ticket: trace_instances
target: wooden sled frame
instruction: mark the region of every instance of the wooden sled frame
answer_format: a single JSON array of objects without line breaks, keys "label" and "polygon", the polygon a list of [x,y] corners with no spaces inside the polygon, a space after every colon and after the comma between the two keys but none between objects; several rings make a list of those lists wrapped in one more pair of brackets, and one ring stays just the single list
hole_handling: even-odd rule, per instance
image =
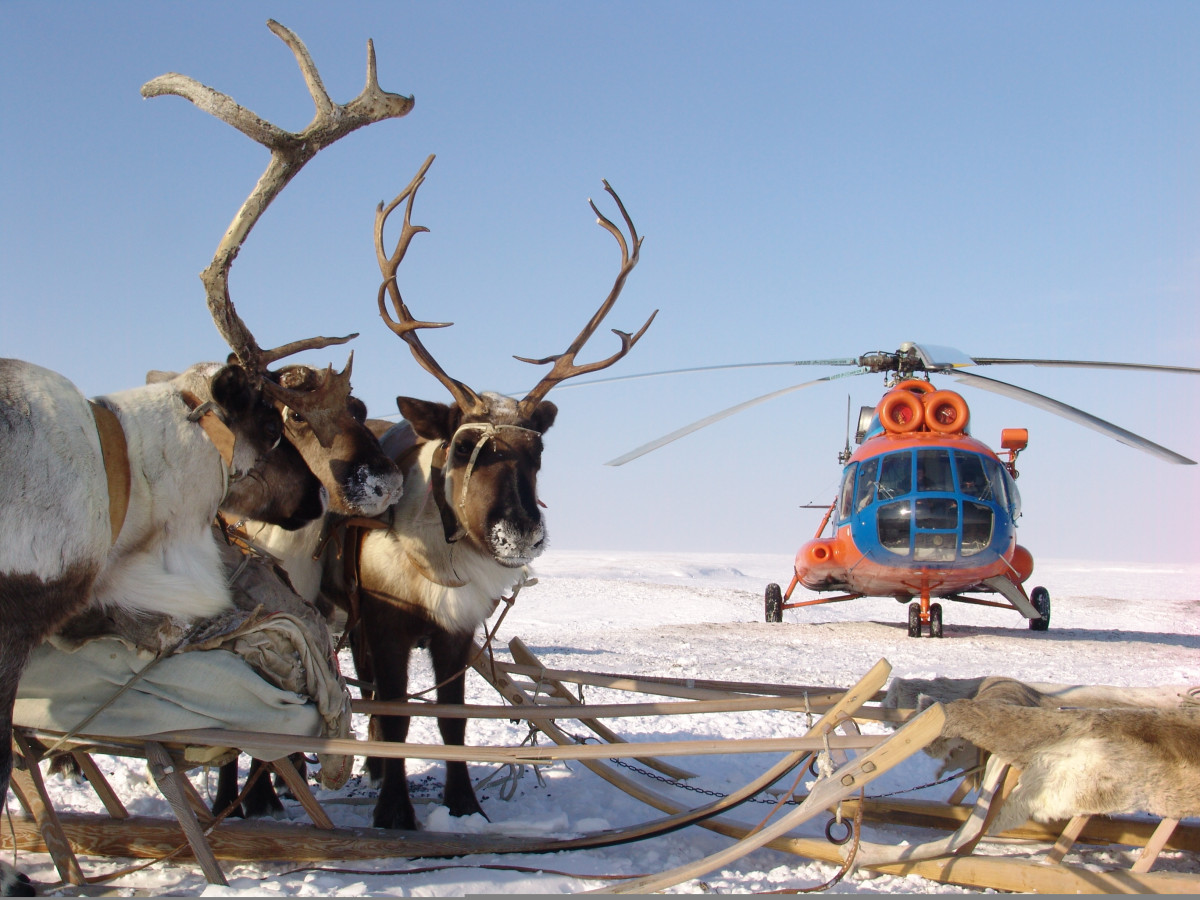
[{"label": "wooden sled frame", "polygon": [[[617,892],[655,890],[691,878],[763,845],[842,866],[845,850],[829,842],[787,834],[796,825],[840,804],[844,816],[862,812],[866,820],[930,825],[955,831],[950,837],[905,850],[861,841],[856,866],[883,873],[909,874],[960,885],[1035,892],[1200,893],[1200,876],[1148,871],[1162,847],[1200,851],[1200,828],[1167,822],[1151,832],[1144,821],[1073,821],[1055,829],[1031,824],[1004,837],[1054,845],[1043,861],[971,854],[1003,798],[1004,780],[982,791],[975,807],[952,802],[854,800],[853,795],[884,770],[874,755],[881,752],[888,768],[920,750],[940,729],[938,708],[916,729],[905,728],[890,737],[835,734],[857,719],[903,721],[911,714],[862,705],[879,699],[890,669],[883,660],[851,691],[783,685],[633,677],[546,669],[518,638],[509,644],[514,663],[480,659],[475,667],[513,706],[464,707],[355,701],[355,711],[411,715],[524,718],[553,739],[558,747],[455,747],[309,738],[210,729],[131,740],[78,738],[70,747],[109,814],[57,815],[35,764],[14,770],[13,788],[28,815],[12,820],[18,849],[49,853],[65,883],[82,884],[88,880],[75,854],[105,857],[193,857],[210,883],[225,883],[219,860],[285,859],[306,862],[395,857],[447,857],[482,853],[549,852],[635,840],[694,824],[731,836],[739,842],[713,859],[610,890]],[[284,757],[272,766],[287,780],[313,824],[224,821],[214,828],[212,814],[184,774],[183,748],[241,746],[310,752],[498,762],[520,766],[574,758],[610,783],[667,815],[637,826],[569,839],[539,839],[334,827],[303,779]],[[621,716],[711,713],[749,709],[806,710],[824,715],[804,736],[758,740],[666,741],[628,744],[600,720]],[[785,754],[779,762],[729,797],[691,810],[616,770],[606,760],[630,756],[672,778],[685,779],[691,775],[662,757],[767,751]],[[720,814],[770,785],[823,748],[851,758],[800,806],[770,828],[756,833]],[[176,820],[129,816],[90,758],[90,752],[144,757]],[[1147,848],[1133,869],[1100,871],[1062,862],[1073,841],[1126,843]],[[585,704],[578,698],[584,684],[676,698],[662,703]],[[600,743],[581,744],[557,726],[558,719],[578,720],[593,732]],[[37,744],[22,730],[13,747],[26,760],[37,760]],[[6,828],[2,846],[13,846]]]},{"label": "wooden sled frame", "polygon": [[[972,855],[1016,780],[1017,771],[994,767],[991,781],[985,782],[974,805],[959,803],[970,791],[965,777],[947,802],[923,801],[882,802],[844,797],[841,802],[843,816],[855,816],[861,804],[865,817],[874,821],[929,826],[955,832],[948,838],[905,849],[859,842],[863,855],[854,865],[886,874],[916,875],[943,883],[1021,892],[1062,893],[1200,893],[1200,875],[1150,871],[1159,853],[1165,848],[1200,852],[1200,828],[1168,819],[1156,824],[1134,817],[1084,817],[1046,825],[1030,822],[1001,836],[1006,842],[1025,841],[1035,859]],[[689,696],[708,696],[725,691],[807,693],[817,709],[835,696],[818,688],[689,681],[685,687],[673,679],[629,680],[621,677],[549,672],[517,638],[509,645],[514,659],[525,665],[496,665],[503,672],[533,678],[538,686],[551,685],[555,700],[571,696],[566,680],[663,693],[682,689]],[[1130,868],[1102,870],[1063,862],[1075,841],[1142,847],[1141,854]],[[610,783],[665,813],[679,812],[679,803],[598,761],[585,764]],[[811,859],[843,865],[845,849],[825,841],[784,835],[767,840],[764,845]],[[646,880],[603,891],[616,893],[653,889],[703,874],[706,870],[702,862],[675,872],[676,881]],[[746,825],[715,815],[696,824],[743,841],[749,836]],[[904,722],[916,712],[863,706],[855,711],[854,718]],[[528,692],[515,701],[529,703],[534,699]],[[483,677],[495,677],[492,672],[477,666]],[[744,844],[744,853],[763,844]],[[503,693],[507,686],[502,679],[497,686]],[[882,692],[871,699],[882,700]]]},{"label": "wooden sled frame", "polygon": [[[214,729],[200,729],[128,739],[76,734],[56,749],[74,755],[108,814],[57,814],[39,770],[43,746],[59,743],[61,735],[17,728],[13,748],[18,757],[12,788],[27,815],[14,817],[0,847],[49,853],[64,883],[78,885],[110,877],[85,875],[76,855],[135,858],[194,857],[209,883],[226,884],[219,860],[287,859],[299,861],[401,857],[461,856],[474,853],[545,852],[630,841],[680,828],[736,805],[766,788],[813,753],[829,748],[842,754],[871,749],[885,739],[857,734],[825,736],[815,729],[803,737],[626,743],[600,720],[621,716],[693,714],[760,710],[801,711],[837,698],[848,713],[876,695],[889,669],[883,662],[872,671],[869,687],[848,693],[823,689],[815,700],[802,689],[787,689],[784,696],[762,695],[760,686],[744,686],[743,691],[657,689],[632,678],[627,690],[642,688],[676,698],[668,702],[585,705],[574,699],[539,697],[537,686],[527,694],[504,675],[498,681],[529,699],[524,708],[390,703],[355,701],[355,712],[524,719],[558,731],[553,719],[577,718],[601,738],[601,743],[545,747],[463,747],[316,738]],[[285,756],[270,765],[287,781],[313,824],[307,828],[266,822],[217,822],[185,773],[199,764],[187,761],[189,749],[204,748],[206,757],[247,746],[263,750],[493,762],[519,766],[576,758],[588,764],[601,759],[629,756],[679,779],[692,776],[662,757],[764,752],[785,754],[784,759],[734,794],[694,810],[681,810],[655,822],[572,839],[535,839],[335,827],[306,783]],[[175,820],[131,816],[92,759],[94,753],[145,759],[152,777],[169,804]],[[531,656],[518,639],[513,641],[515,652]],[[595,675],[601,683],[614,677]]]}]

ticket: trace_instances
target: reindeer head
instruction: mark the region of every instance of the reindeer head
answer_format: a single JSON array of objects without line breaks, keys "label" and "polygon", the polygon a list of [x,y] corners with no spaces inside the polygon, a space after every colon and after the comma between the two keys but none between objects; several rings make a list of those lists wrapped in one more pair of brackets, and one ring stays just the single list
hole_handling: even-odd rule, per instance
[{"label": "reindeer head", "polygon": [[173,382],[183,401],[193,410],[189,417],[199,422],[225,459],[230,478],[221,509],[229,515],[258,519],[292,531],[324,515],[329,495],[285,433],[284,422],[279,410],[254,387],[252,378],[238,363],[232,362],[224,366],[213,363],[196,364],[181,374],[152,370],[146,377],[147,384]]},{"label": "reindeer head", "polygon": [[345,515],[373,516],[380,513],[400,497],[403,476],[380,447],[377,439],[365,425],[366,406],[350,393],[349,379],[353,356],[342,373],[334,373],[331,367],[321,371],[302,365],[290,365],[270,374],[272,382],[290,393],[290,399],[278,399],[285,435],[329,492],[331,509]]},{"label": "reindeer head", "polygon": [[532,416],[522,416],[514,399],[490,392],[480,395],[480,405],[466,415],[457,403],[446,404],[398,396],[397,407],[420,439],[438,443],[431,472],[432,490],[441,511],[447,541],[467,540],[503,565],[517,567],[527,564],[545,550],[546,531],[537,495],[537,476],[540,469],[544,433],[553,423],[558,410],[552,402],[541,402]]},{"label": "reindeer head", "polygon": [[234,218],[209,265],[201,275],[213,319],[249,379],[249,388],[268,400],[281,415],[290,443],[325,487],[333,510],[348,515],[377,515],[400,496],[402,476],[377,445],[350,395],[350,364],[340,373],[293,365],[273,374],[268,366],[303,349],[316,349],[343,343],[356,336],[311,338],[266,351],[261,349],[235,309],[227,288],[231,264],[258,218],[307,161],[324,147],[366,124],[406,115],[413,107],[413,98],[381,91],[378,84],[374,48],[368,40],[367,82],[359,96],[343,106],[332,103],[306,47],[292,32],[271,19],[267,26],[289,46],[298,62],[316,108],[314,119],[303,132],[291,133],[278,128],[224,95],[183,75],[168,73],[143,85],[142,96],[150,97],[172,94],[181,96],[265,146],[271,153],[269,165]]},{"label": "reindeer head", "polygon": [[[606,368],[625,355],[647,330],[657,311],[634,336],[614,329],[621,340],[621,349],[605,360],[576,366],[575,356],[609,313],[638,257],[641,241],[619,198],[605,181],[605,189],[615,200],[631,236],[631,241],[591,204],[600,224],[616,238],[622,254],[620,271],[606,300],[563,354],[538,360],[515,357],[534,364],[554,363],[552,369],[521,401],[490,392],[479,393],[448,375],[424,347],[417,333],[420,329],[445,327],[451,323],[419,322],[412,317],[399,292],[396,274],[414,235],[429,229],[410,224],[414,198],[434,157],[430,156],[406,189],[386,207],[381,203],[376,213],[375,235],[377,257],[384,279],[378,294],[378,309],[388,327],[405,341],[419,364],[446,387],[454,399],[452,405],[397,397],[398,408],[420,439],[439,442],[431,475],[433,494],[440,506],[447,542],[465,538],[506,566],[518,567],[538,556],[545,549],[546,535],[536,484],[543,446],[542,437],[555,421],[558,408],[544,397],[554,385],[570,377]],[[404,221],[396,250],[389,256],[383,248],[383,229],[389,214],[407,200]],[[390,296],[394,315],[386,309],[385,296]]]}]

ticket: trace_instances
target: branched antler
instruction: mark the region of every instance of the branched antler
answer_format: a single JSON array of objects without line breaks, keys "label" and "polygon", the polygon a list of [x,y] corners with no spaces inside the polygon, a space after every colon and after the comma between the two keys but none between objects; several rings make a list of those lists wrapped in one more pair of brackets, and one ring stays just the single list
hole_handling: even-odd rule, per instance
[{"label": "branched antler", "polygon": [[[297,352],[345,343],[357,335],[336,338],[316,337],[296,341],[271,350],[262,350],[234,307],[228,291],[229,270],[247,236],[270,203],[310,159],[323,148],[364,125],[406,115],[414,106],[414,98],[382,91],[379,86],[373,42],[368,41],[366,84],[359,96],[343,106],[331,102],[308,50],[295,34],[274,20],[268,20],[268,27],[292,49],[316,108],[314,118],[304,130],[294,134],[269,123],[227,96],[184,75],[169,73],[147,82],[140,91],[145,98],[174,94],[188,100],[200,109],[229,124],[271,151],[269,164],[223,236],[210,265],[200,275],[206,289],[208,306],[220,333],[246,368],[264,379],[268,365]],[[277,397],[292,406],[304,403],[290,391],[286,397]],[[349,368],[339,376],[348,392]],[[274,395],[279,390],[266,381],[263,388]]]},{"label": "branched antler", "polygon": [[[380,314],[389,328],[406,342],[419,364],[446,387],[464,413],[484,410],[487,406],[478,393],[447,374],[420,341],[417,330],[446,327],[451,324],[418,321],[411,314],[401,296],[396,277],[399,266],[416,234],[428,231],[427,227],[411,225],[411,213],[416,194],[434,158],[431,154],[405,189],[388,205],[378,204],[375,223],[375,240],[377,259],[384,279],[379,289],[377,300]],[[615,200],[630,234],[630,239],[588,200],[599,224],[614,236],[621,250],[622,260],[621,267],[608,296],[588,323],[564,353],[538,360],[514,357],[522,361],[537,364],[553,363],[553,367],[517,406],[520,414],[529,418],[552,387],[567,378],[607,368],[628,353],[649,327],[657,314],[657,309],[635,335],[613,329],[621,341],[621,349],[607,359],[583,365],[575,365],[575,357],[608,314],[624,286],[625,280],[638,261],[642,241],[619,197],[605,180],[604,188]],[[407,201],[404,220],[396,248],[390,255],[383,249],[383,230],[387,219],[396,208]],[[390,295],[395,316],[388,311],[384,297]]]},{"label": "branched antler", "polygon": [[657,309],[635,335],[615,329],[611,329],[621,340],[621,349],[606,359],[582,365],[575,365],[575,357],[599,326],[611,309],[624,286],[625,280],[638,262],[642,240],[618,195],[605,179],[603,188],[615,200],[630,234],[629,242],[618,227],[600,212],[592,200],[588,201],[600,225],[612,234],[617,241],[621,251],[621,266],[610,293],[597,311],[564,353],[540,359],[513,357],[521,361],[533,364],[553,363],[553,367],[519,404],[522,414],[529,415],[554,386],[568,378],[605,369],[627,354],[647,330],[658,313]]},{"label": "branched antler", "polygon": [[[378,293],[378,305],[380,314],[389,328],[406,342],[417,362],[447,388],[462,411],[466,413],[483,409],[484,405],[479,395],[468,386],[449,376],[424,346],[416,332],[421,329],[447,327],[454,323],[438,323],[418,321],[411,314],[402,298],[398,287],[397,272],[415,235],[430,230],[424,226],[414,226],[411,222],[411,214],[416,194],[435,156],[430,155],[406,188],[386,206],[381,202],[377,208],[374,233],[377,260],[384,279]],[[383,232],[386,221],[393,211],[407,200],[401,233],[394,251],[389,256],[384,249]],[[385,303],[385,294],[390,296],[395,317],[389,312]]]}]

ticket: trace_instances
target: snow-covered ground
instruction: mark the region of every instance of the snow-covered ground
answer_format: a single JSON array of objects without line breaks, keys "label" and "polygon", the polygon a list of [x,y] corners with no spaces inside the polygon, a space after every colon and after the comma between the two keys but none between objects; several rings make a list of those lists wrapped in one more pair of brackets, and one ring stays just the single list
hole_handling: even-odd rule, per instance
[{"label": "snow-covered ground", "polygon": [[[944,640],[907,638],[903,605],[878,598],[785,612],[782,626],[763,622],[763,589],[769,581],[788,583],[790,556],[555,552],[548,554],[536,567],[540,583],[523,591],[502,624],[497,644],[518,635],[550,667],[613,673],[835,686],[854,684],[880,657],[888,659],[897,677],[1005,675],[1032,682],[1132,685],[1200,685],[1200,565],[1127,565],[1066,561],[1040,562],[1031,582],[1049,588],[1053,604],[1051,629],[1034,634],[1015,612],[947,603]],[[382,859],[300,870],[292,863],[223,864],[231,887],[211,887],[191,865],[159,864],[113,883],[114,895],[233,896],[443,896],[519,893],[575,893],[612,883],[592,876],[659,872],[727,847],[729,840],[695,827],[639,843],[570,853],[443,860]],[[508,800],[508,787],[488,786],[479,792],[491,822],[451,819],[432,802],[417,805],[427,828],[564,836],[653,819],[659,814],[602,781],[577,763],[558,764],[536,772],[525,770]],[[816,885],[834,875],[836,867],[762,849],[714,873],[671,889],[681,893],[741,893]],[[620,720],[617,730],[632,740],[775,736],[804,727],[803,714],[746,712],[705,717],[663,717]],[[723,794],[763,772],[770,760],[753,754],[676,759],[697,774],[690,787]],[[100,756],[101,767],[136,814],[167,815],[165,802],[146,784],[143,767]],[[836,892],[903,893],[971,893],[919,879],[857,873],[832,888]],[[327,807],[340,824],[370,825],[369,785],[355,777]],[[871,784],[870,793],[884,793],[930,782],[937,766],[921,754]],[[513,745],[527,738],[528,729],[503,721],[473,721],[467,737],[471,744]],[[89,788],[50,779],[60,811],[100,809]],[[411,760],[409,770],[416,795],[440,795],[440,765]],[[58,879],[47,857],[25,854],[20,865],[38,882]],[[472,674],[467,702],[499,703],[494,690]],[[692,807],[708,801],[708,794],[654,783]],[[416,719],[410,740],[437,743],[434,723]],[[750,823],[763,818],[768,807],[749,803],[732,814]],[[629,700],[631,696],[588,688],[588,702]],[[202,792],[215,788],[215,775],[193,774]],[[111,869],[108,861],[87,860],[88,872]],[[1200,873],[1200,860],[1185,857],[1179,865]],[[472,769],[477,782],[493,770],[480,764]],[[307,821],[298,807],[289,806],[289,817]],[[405,868],[446,867],[407,875]]]}]

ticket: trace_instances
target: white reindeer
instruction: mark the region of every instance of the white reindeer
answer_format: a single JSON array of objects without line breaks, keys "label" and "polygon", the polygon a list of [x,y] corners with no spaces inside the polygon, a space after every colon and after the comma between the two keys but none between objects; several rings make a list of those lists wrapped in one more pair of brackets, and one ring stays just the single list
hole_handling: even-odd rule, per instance
[{"label": "white reindeer", "polygon": [[[294,526],[323,512],[322,491],[339,512],[368,515],[381,512],[399,496],[403,478],[363,424],[361,406],[350,395],[350,364],[341,374],[294,365],[272,373],[268,366],[295,352],[343,343],[351,338],[310,338],[264,352],[235,311],[228,289],[229,269],[244,240],[269,203],[318,150],[362,126],[408,113],[413,98],[382,92],[377,83],[373,46],[368,43],[367,83],[360,95],[345,106],[332,104],[306,48],[293,33],[272,20],[268,25],[293,51],[317,108],[313,122],[299,134],[282,131],[225,96],[185,76],[169,73],[143,85],[143,96],[180,95],[261,143],[272,152],[268,167],[232,222],[202,278],[216,327],[233,351],[237,363],[196,366],[181,375],[89,401],[66,378],[18,359],[0,361],[0,797],[7,793],[11,768],[12,708],[19,678],[33,647],[88,603],[184,617],[211,616],[230,605],[225,576],[210,527],[218,509]],[[0,863],[0,893],[31,893],[28,880]]]}]

